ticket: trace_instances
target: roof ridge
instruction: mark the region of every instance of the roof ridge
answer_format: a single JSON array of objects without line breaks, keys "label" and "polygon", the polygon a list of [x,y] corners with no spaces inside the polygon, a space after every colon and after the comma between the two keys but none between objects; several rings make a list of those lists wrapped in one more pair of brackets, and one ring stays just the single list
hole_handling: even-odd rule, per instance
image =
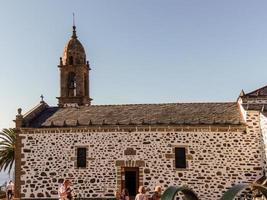
[{"label": "roof ridge", "polygon": [[267,87],[267,85],[265,85],[263,86],[258,88],[248,93],[245,93],[245,96],[251,95],[253,93],[263,89]]},{"label": "roof ridge", "polygon": [[[184,104],[188,105],[197,104],[235,104],[238,102],[234,101],[230,101],[226,102],[179,102],[163,103],[134,103],[118,104],[92,104],[89,106],[78,106],[81,107],[103,107],[120,106],[136,106],[157,105],[179,105]],[[60,108],[57,106],[49,106],[49,108]],[[78,107],[74,107],[72,108],[76,108]],[[69,106],[68,108],[70,108]]]},{"label": "roof ridge", "polygon": [[92,104],[89,106],[97,106],[95,107],[100,106],[124,106],[141,105],[166,105],[183,104],[234,104],[238,103],[234,101],[228,102],[180,102],[164,103],[140,103],[124,104]]}]

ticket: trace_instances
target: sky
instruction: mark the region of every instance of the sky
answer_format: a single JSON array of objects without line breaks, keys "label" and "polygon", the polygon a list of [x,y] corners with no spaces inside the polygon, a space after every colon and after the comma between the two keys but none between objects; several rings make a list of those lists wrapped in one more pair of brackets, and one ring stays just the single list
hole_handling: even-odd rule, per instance
[{"label": "sky", "polygon": [[52,0],[12,0],[8,1],[0,1],[0,106],[0,129],[14,126],[13,120],[19,107],[23,114],[39,103],[41,93],[49,105],[56,106],[59,93],[59,70],[57,66],[65,44],[69,40],[72,30],[72,13],[75,12],[75,23],[77,27],[77,34],[85,49],[91,66],[90,77],[90,93],[94,104],[166,103],[171,102],[215,102],[236,101],[242,88],[247,92],[254,90],[267,84],[267,0],[222,0],[124,0],[60,0],[56,1]]}]

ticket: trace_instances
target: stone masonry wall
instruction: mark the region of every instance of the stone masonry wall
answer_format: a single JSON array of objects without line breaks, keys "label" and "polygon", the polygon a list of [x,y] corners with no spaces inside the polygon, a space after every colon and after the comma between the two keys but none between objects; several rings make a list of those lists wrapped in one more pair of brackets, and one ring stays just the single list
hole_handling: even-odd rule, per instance
[{"label": "stone masonry wall", "polygon": [[[66,131],[58,129],[51,131],[36,131],[33,133],[24,133],[22,141],[23,145],[22,149],[21,172],[21,198],[57,198],[57,191],[59,183],[64,177],[70,179],[75,193],[87,198],[106,198],[113,197],[113,191],[120,187],[121,180],[121,166],[135,166],[140,167],[141,174],[140,183],[143,184],[152,191],[156,185],[161,185],[165,190],[168,186],[186,184],[196,192],[202,200],[216,200],[220,198],[225,190],[233,184],[244,182],[251,182],[262,176],[263,159],[260,153],[262,147],[259,138],[259,134],[253,132],[241,130],[237,131],[203,131],[199,130],[194,132],[184,131],[177,132],[169,131],[119,132],[92,132],[88,130],[72,130]],[[178,170],[174,168],[174,159],[173,148],[177,146],[185,146],[187,149],[188,168],[184,170]],[[75,166],[75,152],[77,147],[88,147],[88,167],[85,169],[77,169]],[[136,153],[129,155],[124,152],[129,150]]]},{"label": "stone masonry wall", "polygon": [[258,111],[247,111],[246,119],[247,127],[247,132],[251,134],[253,134],[257,137],[259,141],[257,142],[260,144],[259,149],[258,156],[261,156],[263,160],[262,172],[264,175],[264,170],[266,170],[266,150],[265,146],[267,145],[267,134],[266,136],[267,131],[266,120],[264,116]]},{"label": "stone masonry wall", "polygon": [[267,172],[267,159],[266,161],[267,155],[267,117],[265,116],[266,115],[260,114],[260,124],[262,136],[263,142],[264,156],[263,154],[264,158],[265,162],[264,161],[265,167],[265,172]]}]

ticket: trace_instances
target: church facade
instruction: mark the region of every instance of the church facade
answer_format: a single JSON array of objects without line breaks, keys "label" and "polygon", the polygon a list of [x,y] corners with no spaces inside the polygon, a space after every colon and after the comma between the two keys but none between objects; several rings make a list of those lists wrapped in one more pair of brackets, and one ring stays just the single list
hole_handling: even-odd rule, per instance
[{"label": "church facade", "polygon": [[77,37],[75,27],[73,27],[73,34],[64,49],[63,55],[58,66],[60,73],[60,95],[58,99],[58,106],[50,106],[43,100],[31,110],[25,114],[19,109],[15,119],[17,133],[15,179],[16,187],[15,196],[20,199],[58,199],[57,188],[64,178],[70,180],[76,196],[86,199],[106,199],[113,198],[113,191],[125,188],[129,190],[130,195],[135,195],[139,186],[144,185],[148,190],[153,191],[155,186],[159,185],[164,189],[172,185],[186,185],[196,192],[200,199],[211,200],[219,199],[225,190],[235,184],[253,182],[264,176],[266,161],[267,119],[267,86],[246,94],[242,91],[237,101],[221,103],[177,103],[155,104],[101,105],[92,105],[89,90],[89,78],[90,66],[87,60],[84,48]]}]

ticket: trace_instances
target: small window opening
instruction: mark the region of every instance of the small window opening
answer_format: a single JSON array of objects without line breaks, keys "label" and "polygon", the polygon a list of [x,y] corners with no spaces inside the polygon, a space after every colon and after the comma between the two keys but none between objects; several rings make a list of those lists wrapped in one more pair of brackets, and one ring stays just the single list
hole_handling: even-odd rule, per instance
[{"label": "small window opening", "polygon": [[87,87],[88,89],[87,82],[87,77],[85,73],[84,75],[84,95],[87,96],[88,96],[88,90]]},{"label": "small window opening", "polygon": [[73,57],[71,55],[69,58],[69,64],[72,65],[73,65]]},{"label": "small window opening", "polygon": [[86,168],[86,162],[87,158],[86,160],[87,154],[87,148],[83,148],[85,147],[81,148],[77,148],[77,168]]},{"label": "small window opening", "polygon": [[175,150],[175,168],[181,169],[182,168],[186,168],[186,149],[183,147],[176,147]]},{"label": "small window opening", "polygon": [[80,59],[78,58],[75,59],[76,64],[81,64],[80,61]]},{"label": "small window opening", "polygon": [[68,78],[68,82],[69,96],[76,96],[76,74],[74,72],[70,72]]}]

